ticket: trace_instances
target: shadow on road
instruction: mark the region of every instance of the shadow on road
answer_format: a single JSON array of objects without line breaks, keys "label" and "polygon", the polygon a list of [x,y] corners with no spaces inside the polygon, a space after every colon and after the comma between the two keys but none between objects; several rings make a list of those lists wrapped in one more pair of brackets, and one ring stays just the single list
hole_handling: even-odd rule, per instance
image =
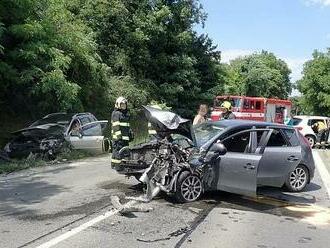
[{"label": "shadow on road", "polygon": [[40,174],[37,176],[21,176],[6,180],[6,177],[1,178],[0,199],[0,215],[4,216],[11,215],[25,215],[27,214],[32,215],[37,211],[32,209],[32,205],[44,202],[44,201],[53,196],[67,190],[65,187],[47,182],[46,178],[49,173],[53,174],[70,168],[67,168],[58,168],[47,172],[47,174]]}]

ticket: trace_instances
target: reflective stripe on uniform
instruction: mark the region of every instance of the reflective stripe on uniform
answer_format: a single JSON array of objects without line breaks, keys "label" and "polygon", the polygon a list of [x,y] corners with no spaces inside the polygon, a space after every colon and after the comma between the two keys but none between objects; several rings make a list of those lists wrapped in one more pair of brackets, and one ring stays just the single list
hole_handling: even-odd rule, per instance
[{"label": "reflective stripe on uniform", "polygon": [[128,127],[131,125],[127,122],[123,122],[117,121],[115,122],[113,122],[112,125],[113,127],[118,126]]},{"label": "reflective stripe on uniform", "polygon": [[120,125],[120,122],[118,121],[114,122],[112,122],[112,126],[116,126]]},{"label": "reflective stripe on uniform", "polygon": [[122,136],[122,139],[125,140],[129,141],[131,139],[127,136]]},{"label": "reflective stripe on uniform", "polygon": [[117,135],[112,135],[113,139],[116,139],[114,140],[118,139],[118,136]]},{"label": "reflective stripe on uniform", "polygon": [[120,130],[118,132],[117,130],[114,134],[114,135],[118,135],[117,136],[122,134]]},{"label": "reflective stripe on uniform", "polygon": [[117,164],[122,162],[122,160],[115,159],[111,159],[112,164],[113,163],[116,163]]},{"label": "reflective stripe on uniform", "polygon": [[148,130],[148,133],[152,135],[155,134],[157,134],[156,130]]},{"label": "reflective stripe on uniform", "polygon": [[148,127],[152,127],[152,125],[149,121],[148,123]]}]

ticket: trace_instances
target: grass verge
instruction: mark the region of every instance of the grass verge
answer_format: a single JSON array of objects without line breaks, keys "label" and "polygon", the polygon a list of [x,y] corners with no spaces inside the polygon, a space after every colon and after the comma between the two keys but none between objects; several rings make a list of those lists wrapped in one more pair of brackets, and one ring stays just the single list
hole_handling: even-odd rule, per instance
[{"label": "grass verge", "polygon": [[26,169],[31,168],[39,167],[49,165],[55,165],[53,164],[59,165],[59,164],[71,162],[76,160],[94,156],[96,155],[94,155],[85,151],[73,150],[68,150],[57,155],[56,159],[54,160],[44,160],[40,158],[41,157],[34,154],[30,154],[26,159],[13,159],[9,161],[1,160],[0,161],[0,174],[6,174]]}]

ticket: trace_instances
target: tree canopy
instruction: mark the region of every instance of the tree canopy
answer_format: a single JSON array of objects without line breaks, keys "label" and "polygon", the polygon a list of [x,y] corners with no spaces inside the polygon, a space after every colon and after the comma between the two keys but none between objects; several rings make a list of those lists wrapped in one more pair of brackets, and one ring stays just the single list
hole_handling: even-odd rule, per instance
[{"label": "tree canopy", "polygon": [[271,53],[265,52],[237,59],[226,65],[220,63],[220,52],[209,37],[205,34],[199,34],[193,29],[197,25],[203,25],[207,16],[198,0],[142,0],[138,1],[128,0],[2,0],[0,4],[0,103],[2,111],[8,111],[13,114],[28,114],[32,119],[50,112],[61,111],[90,111],[101,117],[108,117],[117,96],[122,95],[128,97],[132,111],[153,100],[164,103],[186,117],[193,115],[199,103],[211,103],[214,96],[224,93],[286,98],[290,92],[289,71],[286,64]]},{"label": "tree canopy", "polygon": [[261,53],[257,53],[232,60],[229,65],[224,65],[225,77],[225,83],[224,89],[225,93],[250,96],[257,96],[277,98],[286,99],[291,92],[291,85],[289,76],[291,72],[287,65],[283,60],[279,59],[272,53],[263,50]]},{"label": "tree canopy", "polygon": [[330,115],[330,49],[328,48],[326,52],[323,53],[316,50],[313,54],[313,58],[304,64],[303,75],[302,79],[297,82],[298,89],[302,94],[301,101],[301,105],[303,109],[306,114],[323,115]]}]

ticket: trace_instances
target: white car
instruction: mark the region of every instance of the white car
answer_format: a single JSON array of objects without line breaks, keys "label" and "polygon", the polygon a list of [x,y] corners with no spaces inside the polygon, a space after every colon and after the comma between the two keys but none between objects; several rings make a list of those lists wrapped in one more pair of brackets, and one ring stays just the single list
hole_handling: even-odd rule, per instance
[{"label": "white car", "polygon": [[301,115],[299,116],[294,116],[290,122],[291,122],[292,126],[293,126],[299,130],[303,135],[303,136],[307,138],[312,148],[315,145],[317,137],[315,132],[312,130],[311,126],[315,123],[319,121],[320,121],[324,122],[327,127],[327,121],[330,121],[330,119],[329,117],[319,116],[311,116]]}]

